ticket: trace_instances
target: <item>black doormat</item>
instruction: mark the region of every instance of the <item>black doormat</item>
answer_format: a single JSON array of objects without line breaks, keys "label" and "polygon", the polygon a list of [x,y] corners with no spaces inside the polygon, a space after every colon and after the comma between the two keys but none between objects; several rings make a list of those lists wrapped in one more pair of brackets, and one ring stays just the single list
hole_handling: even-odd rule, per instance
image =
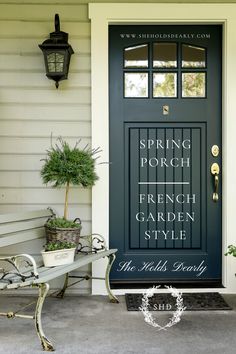
[{"label": "black doormat", "polygon": [[[224,299],[220,294],[215,292],[209,293],[183,293],[182,296],[184,305],[188,311],[196,311],[225,310],[232,310],[232,308],[226,303]],[[152,311],[165,310],[176,309],[176,299],[169,293],[155,293],[149,300],[149,310]],[[142,303],[143,294],[125,294],[126,303],[128,311],[138,311]]]}]

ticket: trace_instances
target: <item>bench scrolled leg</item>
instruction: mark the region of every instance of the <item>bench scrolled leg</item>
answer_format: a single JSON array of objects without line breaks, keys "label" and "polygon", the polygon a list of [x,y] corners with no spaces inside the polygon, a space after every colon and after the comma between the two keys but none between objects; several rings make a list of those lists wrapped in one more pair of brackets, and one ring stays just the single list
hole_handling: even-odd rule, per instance
[{"label": "bench scrolled leg", "polygon": [[54,349],[52,343],[48,340],[43,331],[42,327],[41,318],[41,314],[44,301],[49,290],[49,284],[47,283],[43,283],[38,285],[39,291],[39,295],[38,300],[36,305],[35,314],[35,325],[37,333],[41,341],[42,346],[44,351],[54,351]]},{"label": "bench scrolled leg", "polygon": [[110,286],[110,283],[109,276],[112,265],[115,260],[116,257],[115,254],[110,254],[111,255],[107,256],[108,258],[108,262],[106,270],[105,279],[106,288],[107,290],[110,301],[110,302],[115,303],[119,303],[119,301],[116,296],[112,293]]}]

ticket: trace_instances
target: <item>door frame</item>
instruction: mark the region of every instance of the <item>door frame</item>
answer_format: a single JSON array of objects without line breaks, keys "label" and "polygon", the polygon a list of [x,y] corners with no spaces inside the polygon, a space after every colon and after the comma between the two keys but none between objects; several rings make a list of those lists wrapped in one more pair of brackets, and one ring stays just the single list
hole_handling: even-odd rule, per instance
[{"label": "door frame", "polygon": [[[233,151],[228,147],[233,146],[234,138],[233,132],[236,128],[236,102],[235,98],[236,92],[234,85],[236,81],[236,72],[234,68],[234,54],[236,57],[236,44],[234,34],[236,30],[236,16],[232,16],[236,11],[236,4],[189,4],[184,3],[158,4],[148,3],[144,4],[104,3],[89,3],[89,17],[91,21],[91,63],[92,75],[91,79],[92,89],[92,147],[99,146],[102,150],[101,161],[109,162],[109,91],[108,32],[108,25],[113,24],[164,24],[168,23],[172,25],[179,24],[222,24],[223,28],[222,97],[222,138],[223,154],[222,158],[224,175],[222,186],[223,201],[222,208],[222,280],[225,287],[216,291],[236,293],[236,284],[234,276],[233,259],[224,257],[224,253],[228,244],[233,243],[234,227],[234,200],[236,200],[236,190],[230,189],[230,185],[233,186],[233,181],[236,174],[236,166],[229,161],[234,161]],[[109,167],[103,164],[97,167],[99,179],[92,192],[92,232],[103,234],[109,246]],[[99,260],[92,268],[92,277],[103,277],[106,265],[106,260]],[[94,279],[92,283],[92,294],[106,294],[106,290],[99,281]],[[124,294],[128,289],[115,290],[115,294]],[[144,289],[135,289],[128,292],[139,292]],[[196,291],[196,289],[188,289],[185,291]],[[212,287],[209,291],[213,291]]]}]

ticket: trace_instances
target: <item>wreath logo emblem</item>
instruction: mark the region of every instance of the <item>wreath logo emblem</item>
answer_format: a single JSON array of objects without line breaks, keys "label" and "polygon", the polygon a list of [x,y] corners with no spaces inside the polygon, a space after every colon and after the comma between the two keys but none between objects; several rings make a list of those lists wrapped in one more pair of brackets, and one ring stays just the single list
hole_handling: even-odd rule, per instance
[{"label": "wreath logo emblem", "polygon": [[165,284],[165,288],[170,292],[172,297],[176,298],[176,309],[169,321],[166,325],[162,326],[157,323],[150,312],[149,307],[150,307],[149,300],[154,294],[159,287],[160,289],[160,285],[158,286],[153,286],[153,287],[146,290],[143,294],[142,300],[142,304],[139,308],[142,313],[143,313],[145,322],[154,327],[157,328],[158,331],[162,330],[166,330],[179,322],[183,313],[183,312],[186,308],[183,303],[182,293],[180,292],[175,288],[171,286],[166,286]]}]

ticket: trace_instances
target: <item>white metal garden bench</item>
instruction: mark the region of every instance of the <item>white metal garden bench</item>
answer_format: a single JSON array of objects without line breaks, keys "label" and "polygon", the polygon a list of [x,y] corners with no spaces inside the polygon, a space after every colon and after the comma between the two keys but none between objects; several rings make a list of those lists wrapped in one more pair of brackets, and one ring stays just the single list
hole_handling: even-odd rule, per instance
[{"label": "white metal garden bench", "polygon": [[[109,281],[109,275],[112,264],[115,258],[116,249],[107,250],[103,236],[95,234],[96,235],[81,236],[82,241],[79,245],[78,252],[73,263],[68,265],[47,268],[43,266],[42,259],[35,261],[34,257],[28,254],[8,255],[0,256],[0,290],[11,290],[28,287],[36,287],[40,291],[36,302],[35,314],[31,316],[29,315],[19,314],[19,311],[5,313],[0,311],[0,316],[4,316],[8,318],[29,318],[34,319],[37,333],[41,341],[43,349],[47,351],[54,351],[52,343],[48,340],[43,331],[41,321],[41,315],[43,304],[49,290],[49,286],[48,282],[60,276],[65,275],[65,280],[63,288],[57,293],[57,297],[63,297],[66,289],[84,279],[88,280],[92,278],[90,275],[82,276],[71,276],[81,279],[68,286],[69,273],[101,258],[108,257],[108,263],[105,276],[104,278],[95,278],[105,280],[106,287],[110,301],[118,303],[118,299],[111,292]],[[48,217],[52,216],[52,209],[43,210],[10,214],[0,215],[0,247],[5,247],[36,239],[45,238],[45,234],[43,225]],[[23,307],[23,309],[32,304],[31,303]]]}]

